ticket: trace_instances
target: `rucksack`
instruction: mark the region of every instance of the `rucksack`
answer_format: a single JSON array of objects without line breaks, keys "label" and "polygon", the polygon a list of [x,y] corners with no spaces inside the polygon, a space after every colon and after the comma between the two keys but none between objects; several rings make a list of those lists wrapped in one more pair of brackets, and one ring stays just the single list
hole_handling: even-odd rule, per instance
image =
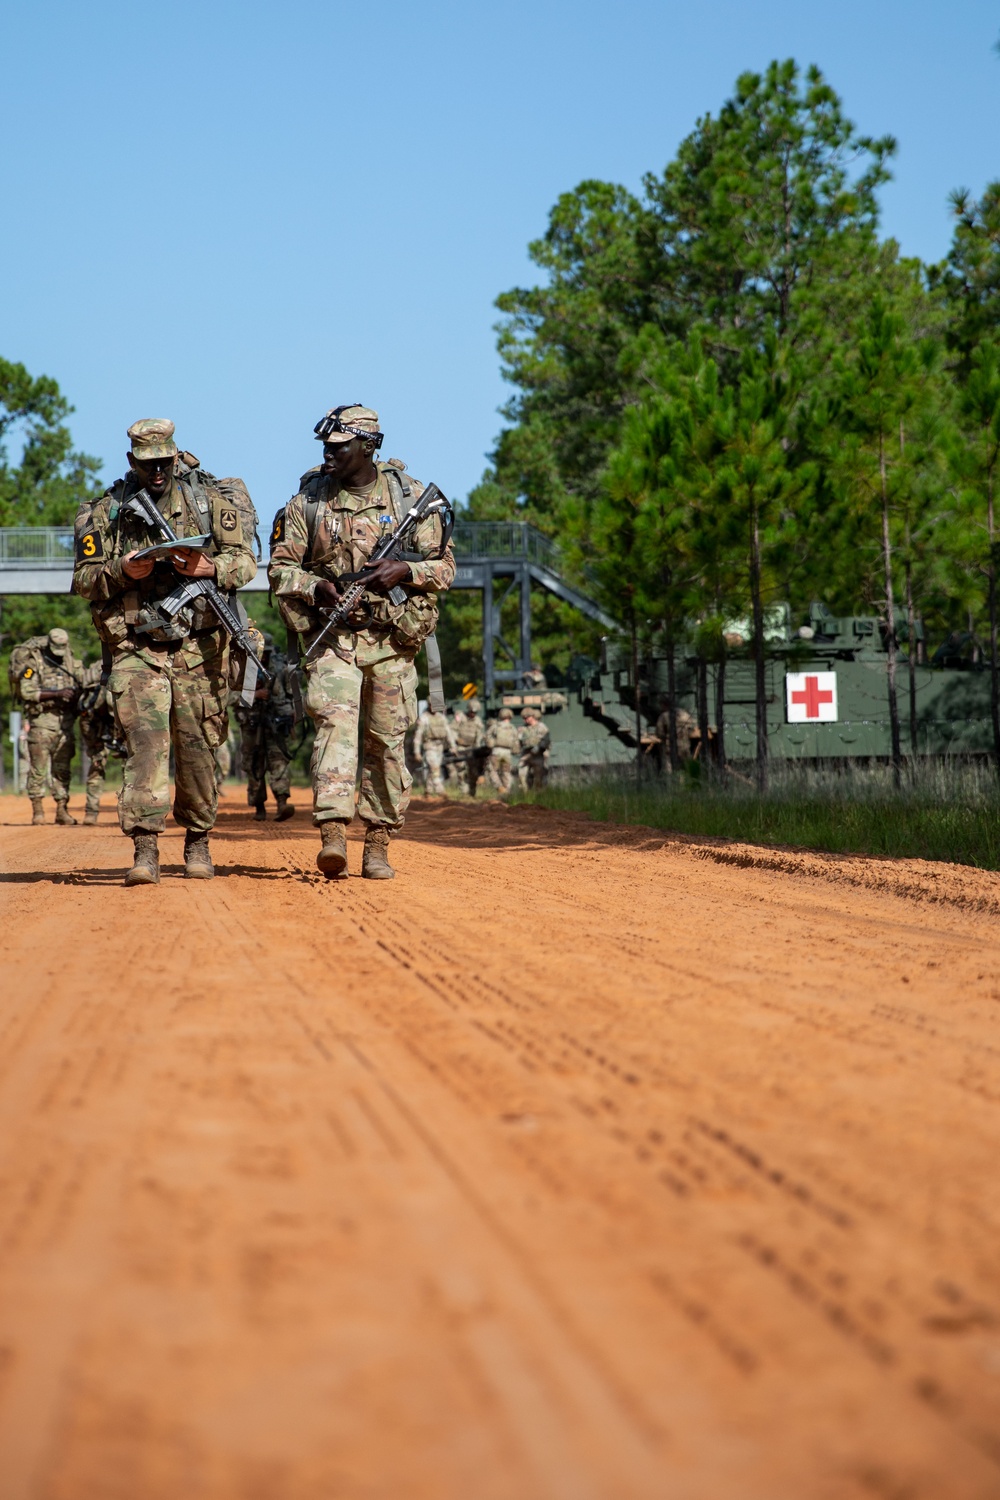
[{"label": "rucksack", "polygon": [[41,663],[38,659],[48,644],[48,636],[38,636],[21,643],[12,650],[8,666],[9,683],[12,695],[15,701],[25,702],[21,690],[21,685],[26,668],[31,667],[36,671],[40,670]]},{"label": "rucksack", "polygon": [[[307,548],[300,566],[308,568],[315,540],[319,513],[324,501],[318,497],[323,476],[322,469],[317,467],[306,472],[300,479],[300,493],[305,496],[303,510],[307,528],[308,539]],[[409,506],[412,487],[410,480],[403,468],[402,461],[390,459],[379,468],[386,476],[397,523],[401,520]],[[275,546],[284,539],[284,526],[286,507],[282,506],[275,516],[269,540],[272,555]]]}]

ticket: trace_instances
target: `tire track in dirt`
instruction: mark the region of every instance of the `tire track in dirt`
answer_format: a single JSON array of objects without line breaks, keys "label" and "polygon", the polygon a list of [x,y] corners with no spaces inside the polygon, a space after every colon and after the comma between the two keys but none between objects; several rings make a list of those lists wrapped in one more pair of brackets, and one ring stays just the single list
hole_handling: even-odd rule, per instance
[{"label": "tire track in dirt", "polygon": [[[315,835],[303,822],[260,828],[226,808],[214,846],[220,878],[205,888],[167,878],[156,891],[121,890],[122,839],[110,830],[0,828],[13,1001],[0,1014],[0,1456],[14,1500],[248,1496],[635,1497],[991,1497],[999,1491],[1000,1279],[996,1269],[999,942],[987,916],[990,878],[949,906],[937,871],[933,904],[822,878],[784,854],[782,869],[708,861],[661,838],[533,812],[428,803],[413,810],[393,885],[323,882],[312,869]],[[166,838],[168,867],[180,871],[180,836]]]}]

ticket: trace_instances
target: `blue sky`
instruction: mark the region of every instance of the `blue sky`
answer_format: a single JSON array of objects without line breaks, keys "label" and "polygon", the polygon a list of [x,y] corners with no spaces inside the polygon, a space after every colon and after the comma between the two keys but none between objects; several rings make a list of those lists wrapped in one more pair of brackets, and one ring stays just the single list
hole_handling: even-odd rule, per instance
[{"label": "blue sky", "polygon": [[894,181],[883,193],[884,225],[908,253],[938,259],[949,245],[948,191],[1000,177],[1000,59],[991,50],[1000,28],[995,4],[841,0],[838,6],[745,0],[620,0],[614,5],[546,0],[480,6],[443,0],[350,7],[309,0],[136,4],[24,0],[5,17],[2,77],[4,199],[9,219],[0,247],[0,354],[56,378],[77,410],[71,422],[76,445],[103,458],[108,481],[123,470],[126,426],[141,415],[173,416],[180,439],[215,473],[245,476],[265,523],[318,453],[310,429],[327,406],[359,399],[380,409],[388,455],[403,456],[413,472],[461,498],[482,474],[506,394],[494,346],[495,295],[535,277],[525,252],[559,193],[592,176],[638,188],[644,171],[661,169],[700,114],[717,109],[740,72],[786,56],[820,65],[863,131],[899,138]]}]

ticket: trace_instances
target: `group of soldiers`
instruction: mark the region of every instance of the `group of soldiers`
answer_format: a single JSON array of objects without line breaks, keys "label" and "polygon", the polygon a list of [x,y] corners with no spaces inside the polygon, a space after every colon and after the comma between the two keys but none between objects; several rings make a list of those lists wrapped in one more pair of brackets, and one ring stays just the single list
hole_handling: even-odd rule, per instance
[{"label": "group of soldiers", "polygon": [[[236,702],[250,802],[263,820],[269,781],[280,821],[291,816],[288,736],[300,709],[311,718],[315,732],[310,763],[318,869],[331,881],[348,875],[347,826],[357,814],[366,828],[361,874],[368,879],[392,879],[389,842],[403,825],[413,783],[406,750],[407,731],[417,726],[416,756],[427,765],[428,788],[439,787],[445,758],[465,759],[472,794],[482,773],[501,792],[509,789],[515,755],[522,783],[544,783],[550,736],[536,711],[526,706],[518,729],[508,708],[486,727],[474,702],[448,723],[430,715],[418,726],[416,653],[435,632],[439,598],[456,577],[447,500],[408,474],[402,460],[376,458],[384,437],[375,410],[354,402],[329,409],[312,430],[322,445],[322,461],[300,477],[293,497],[277,514],[271,535],[268,583],[298,658],[293,666],[256,635],[236,595],[257,573],[257,512],[241,478],[217,478],[175,442],[173,421],[147,417],[129,426],[128,470],[96,500],[82,503],[76,519],[73,592],[89,602],[103,661],[87,669],[73,658],[66,632],[56,629],[20,658],[15,688],[30,720],[32,821],[41,821],[45,784],[50,780],[60,824],[74,821],[67,808],[74,718],[80,716],[91,757],[86,821],[94,822],[108,754],[119,747],[123,757],[118,823],[134,847],[127,887],[159,883],[159,845],[170,805],[170,762],[173,758],[173,818],[185,830],[184,877],[207,880],[215,874],[208,840],[218,812],[218,757],[228,741],[230,704]],[[266,672],[252,685],[260,651]]]},{"label": "group of soldiers", "polygon": [[[65,825],[77,824],[67,807],[77,724],[86,758],[84,825],[96,825],[110,757],[126,757],[127,746],[114,714],[101,659],[85,666],[73,653],[67,631],[57,626],[45,636],[31,638],[12,652],[12,683],[26,722],[25,747],[28,766],[25,789],[30,800],[33,825],[45,823],[44,798],[50,791],[56,805],[55,823]],[[263,660],[273,680],[255,690],[253,702],[245,706],[235,693],[231,695],[232,708],[241,732],[241,757],[248,798],[258,820],[265,820],[268,786],[277,804],[276,820],[284,821],[295,814],[290,799],[291,736],[294,720],[288,661],[265,637]],[[223,780],[223,755],[228,755],[225,741],[216,749],[216,782]]]},{"label": "group of soldiers", "polygon": [[[96,500],[83,503],[76,517],[73,592],[88,601],[104,658],[94,681],[124,749],[118,821],[134,847],[127,887],[159,883],[159,838],[170,809],[170,758],[174,769],[173,817],[184,830],[185,878],[206,880],[215,874],[208,840],[218,812],[217,753],[228,739],[230,702],[237,689],[250,800],[263,818],[268,779],[282,819],[289,816],[287,736],[293,680],[315,729],[311,763],[314,822],[320,834],[317,866],[329,880],[347,875],[346,828],[357,812],[365,826],[362,876],[390,880],[389,840],[403,825],[412,783],[403,742],[416,720],[416,652],[436,629],[438,596],[454,581],[455,565],[445,513],[398,459],[377,460],[383,438],[376,411],[353,402],[327,411],[312,431],[322,445],[322,462],[304,473],[273,527],[268,580],[285,625],[297,641],[305,666],[292,668],[271,653],[267,676],[251,687],[254,652],[248,623],[227,624],[241,608],[236,595],[256,574],[257,513],[241,478],[218,479],[176,443],[171,420],[144,418],[129,427],[128,471]],[[16,690],[30,720],[33,818],[50,778],[59,822],[71,822],[68,800],[73,725],[87,670],[72,658],[66,633],[57,630],[18,663]],[[406,551],[382,546],[405,525]]]},{"label": "group of soldiers", "polygon": [[456,785],[464,779],[469,795],[474,797],[482,779],[502,796],[511,790],[513,761],[516,756],[519,784],[524,788],[545,786],[550,746],[550,735],[536,707],[527,704],[521,709],[522,727],[516,725],[511,707],[502,707],[495,718],[484,724],[475,698],[455,710],[453,717],[429,707],[419,716],[413,743],[414,760],[424,768],[426,792],[440,794],[445,791],[445,774]]},{"label": "group of soldiers", "polygon": [[50,789],[56,804],[56,823],[73,825],[76,821],[68,810],[70,772],[75,742],[75,726],[79,722],[82,742],[88,758],[84,823],[96,824],[109,757],[124,750],[110,707],[99,661],[87,666],[74,656],[66,630],[56,626],[46,636],[30,638],[12,653],[12,677],[27,724],[28,773],[25,781],[34,824],[44,823],[44,795]]}]

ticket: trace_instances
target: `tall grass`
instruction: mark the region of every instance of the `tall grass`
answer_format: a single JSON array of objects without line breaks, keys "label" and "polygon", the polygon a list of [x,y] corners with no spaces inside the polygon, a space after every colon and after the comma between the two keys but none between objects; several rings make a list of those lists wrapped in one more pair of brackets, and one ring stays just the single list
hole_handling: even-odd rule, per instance
[{"label": "tall grass", "polygon": [[618,771],[590,780],[552,786],[521,799],[554,809],[583,811],[600,820],[646,826],[688,834],[723,837],[746,842],[839,852],[948,861],[991,870],[1000,869],[1000,800],[995,773],[985,765],[940,762],[913,770],[901,790],[894,790],[889,768],[858,766],[833,771],[808,768],[773,769],[770,792],[763,798],[744,782],[730,777],[727,784],[690,774],[656,777]]}]

